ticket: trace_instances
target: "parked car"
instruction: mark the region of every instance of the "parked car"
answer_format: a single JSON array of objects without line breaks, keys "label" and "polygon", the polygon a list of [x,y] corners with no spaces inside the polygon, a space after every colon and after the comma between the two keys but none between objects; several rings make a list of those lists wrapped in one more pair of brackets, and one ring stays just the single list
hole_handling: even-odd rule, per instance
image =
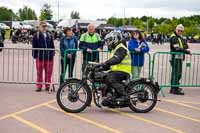
[{"label": "parked car", "polygon": [[10,27],[3,23],[0,23],[0,29],[9,30],[10,28]]},{"label": "parked car", "polygon": [[34,28],[32,26],[22,22],[18,21],[13,21],[12,24],[12,28],[19,29],[28,29],[29,30]]}]

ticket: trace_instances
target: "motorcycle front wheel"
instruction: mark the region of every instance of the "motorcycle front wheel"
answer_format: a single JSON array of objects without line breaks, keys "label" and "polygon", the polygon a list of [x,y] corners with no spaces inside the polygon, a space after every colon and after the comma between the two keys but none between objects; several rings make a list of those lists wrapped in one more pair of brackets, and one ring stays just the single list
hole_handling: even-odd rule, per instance
[{"label": "motorcycle front wheel", "polygon": [[92,100],[92,94],[91,90],[88,85],[84,84],[84,83],[77,79],[68,79],[70,80],[66,80],[59,88],[57,92],[57,102],[61,109],[62,109],[66,112],[73,113],[78,113],[86,109],[86,107],[90,105]]}]

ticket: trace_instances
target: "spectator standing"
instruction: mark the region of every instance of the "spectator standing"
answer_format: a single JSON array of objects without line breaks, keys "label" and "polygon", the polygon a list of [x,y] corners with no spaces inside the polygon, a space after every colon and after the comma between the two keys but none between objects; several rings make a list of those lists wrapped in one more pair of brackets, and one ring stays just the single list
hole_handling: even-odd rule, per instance
[{"label": "spectator standing", "polygon": [[[73,77],[73,73],[75,61],[76,55],[76,51],[72,51],[75,50],[78,48],[78,40],[77,38],[73,33],[71,28],[67,28],[63,30],[65,31],[64,32],[65,36],[61,38],[60,43],[60,49],[62,58],[61,61],[61,69],[62,73],[60,79],[60,83],[63,83],[64,82],[65,72],[68,66],[68,77],[71,78]],[[68,50],[69,49],[73,49],[73,50],[66,53],[66,59],[64,55],[66,50]],[[66,63],[65,65],[64,63],[64,59]]]},{"label": "spectator standing", "polygon": [[[53,61],[55,53],[55,51],[53,50],[47,50],[50,49],[54,49],[54,43],[53,38],[50,33],[47,32],[47,25],[45,21],[41,21],[40,24],[40,31],[37,32],[33,37],[32,43],[32,47],[38,49],[36,50],[33,50],[33,58],[36,59],[37,78],[37,87],[36,92],[40,92],[42,90],[43,74],[43,70],[45,70],[45,83],[46,91],[49,91],[51,80],[53,68]],[[43,49],[42,50],[38,50],[39,49]]]},{"label": "spectator standing", "polygon": [[2,52],[2,49],[4,46],[3,40],[1,32],[0,33],[0,52]]},{"label": "spectator standing", "polygon": [[[182,68],[183,62],[185,58],[185,54],[191,54],[189,47],[186,41],[182,36],[183,32],[184,32],[184,28],[182,24],[178,24],[176,28],[174,33],[171,35],[170,40],[170,51],[173,52],[180,52],[176,54],[172,54],[172,57],[170,62],[172,67],[171,82],[172,87],[171,88],[170,93],[178,95],[184,95],[184,93],[181,88],[178,87],[176,87],[180,85],[180,80],[182,76]],[[183,53],[184,54],[181,54],[179,53]]]},{"label": "spectator standing", "polygon": [[73,32],[76,37],[79,38],[80,26],[78,21],[76,21],[73,29]]},{"label": "spectator standing", "polygon": [[6,32],[5,29],[1,29],[1,34],[3,41],[5,40],[5,36]]},{"label": "spectator standing", "polygon": [[87,28],[88,31],[86,33],[82,34],[80,39],[80,43],[79,48],[83,50],[83,70],[84,68],[86,63],[88,63],[88,61],[97,62],[99,62],[99,52],[102,51],[103,47],[101,39],[99,34],[95,33],[95,25],[93,24],[89,24]]},{"label": "spectator standing", "polygon": [[9,40],[11,40],[14,32],[14,28],[13,28],[11,29],[10,30],[10,36]]},{"label": "spectator standing", "polygon": [[148,50],[150,49],[148,43],[144,40],[142,35],[140,31],[137,30],[132,33],[132,39],[129,41],[128,48],[131,54],[131,56],[132,64],[131,62],[132,68],[132,79],[139,78],[140,76],[141,70],[144,65],[144,59],[145,61],[144,54],[150,51]]}]

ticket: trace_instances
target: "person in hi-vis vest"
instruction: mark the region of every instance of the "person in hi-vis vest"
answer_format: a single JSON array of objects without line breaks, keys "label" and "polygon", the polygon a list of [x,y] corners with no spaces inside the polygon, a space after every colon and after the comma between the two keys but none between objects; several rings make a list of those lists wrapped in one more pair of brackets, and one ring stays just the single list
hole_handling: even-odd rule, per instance
[{"label": "person in hi-vis vest", "polygon": [[[110,59],[99,65],[99,68],[102,68],[98,71],[103,71],[110,70],[109,74],[106,78],[106,84],[108,85],[108,89],[110,87],[115,89],[118,94],[118,100],[123,99],[127,97],[127,95],[125,91],[125,87],[122,85],[122,81],[130,78],[131,70],[131,58],[129,52],[129,50],[121,43],[122,39],[120,33],[116,31],[113,31],[106,35],[105,39],[106,43],[110,49],[112,49],[110,56]],[[106,99],[101,103],[105,105],[106,105],[106,100],[108,99]]]},{"label": "person in hi-vis vest", "polygon": [[97,33],[95,33],[95,28],[96,28],[94,24],[89,24],[87,28],[87,32],[81,35],[80,40],[79,48],[82,50],[83,50],[83,61],[82,72],[84,69],[86,64],[90,61],[95,62],[99,62],[99,52],[101,52],[103,48],[102,42],[99,34]]},{"label": "person in hi-vis vest", "polygon": [[183,32],[184,32],[184,28],[182,24],[178,24],[176,28],[174,33],[171,35],[170,40],[170,51],[173,52],[179,52],[171,55],[172,56],[170,62],[172,67],[171,82],[171,88],[170,93],[178,95],[184,95],[183,89],[179,88],[180,82],[180,80],[182,76],[182,65],[185,58],[185,54],[191,54],[189,47],[186,41],[182,36]]}]

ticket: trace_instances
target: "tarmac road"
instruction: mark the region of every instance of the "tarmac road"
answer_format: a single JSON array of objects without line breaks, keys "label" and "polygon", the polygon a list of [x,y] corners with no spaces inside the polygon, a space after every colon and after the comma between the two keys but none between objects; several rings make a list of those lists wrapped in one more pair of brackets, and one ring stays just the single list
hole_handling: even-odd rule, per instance
[{"label": "tarmac road", "polygon": [[[41,133],[39,132],[46,133],[175,133],[200,133],[200,88],[184,88],[186,95],[184,96],[176,96],[168,93],[168,88],[164,88],[164,91],[167,97],[158,96],[161,100],[151,112],[144,114],[139,114],[132,112],[129,108],[119,109],[100,109],[92,105],[92,107],[88,107],[84,112],[77,114],[71,114],[63,112],[58,106],[55,99],[56,92],[50,94],[44,91],[40,93],[34,92],[35,88],[35,85],[27,84],[0,84],[0,133]],[[169,45],[167,44],[163,46],[151,45],[151,52],[160,51],[168,51]],[[7,41],[6,47],[31,47],[23,44],[11,44]],[[192,44],[191,49],[196,52],[200,52],[200,44]],[[56,44],[58,46],[57,41]]]}]

